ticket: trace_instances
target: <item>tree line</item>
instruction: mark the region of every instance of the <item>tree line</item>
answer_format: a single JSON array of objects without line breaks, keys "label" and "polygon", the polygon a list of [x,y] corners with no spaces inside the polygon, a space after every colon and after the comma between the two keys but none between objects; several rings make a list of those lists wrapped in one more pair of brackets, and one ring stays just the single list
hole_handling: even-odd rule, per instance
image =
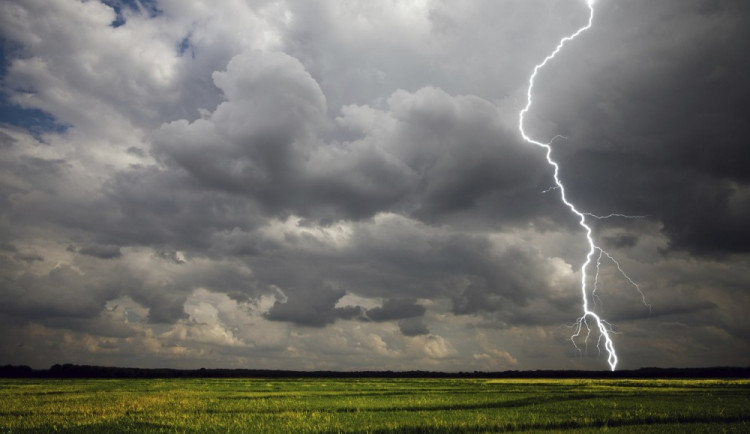
[{"label": "tree line", "polygon": [[700,378],[750,378],[750,367],[665,368],[649,367],[632,370],[608,371],[559,370],[535,370],[525,371],[515,370],[495,372],[474,371],[470,372],[446,372],[414,370],[410,371],[305,371],[254,369],[185,369],[117,367],[69,364],[56,364],[47,369],[33,369],[28,366],[10,365],[0,366],[0,378],[183,378],[518,378],[581,379]]}]

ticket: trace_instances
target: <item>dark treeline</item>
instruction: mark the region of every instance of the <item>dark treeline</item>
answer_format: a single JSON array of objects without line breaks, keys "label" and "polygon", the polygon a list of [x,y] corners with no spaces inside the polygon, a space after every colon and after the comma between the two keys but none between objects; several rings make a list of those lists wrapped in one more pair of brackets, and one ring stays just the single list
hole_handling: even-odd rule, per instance
[{"label": "dark treeline", "polygon": [[48,369],[33,369],[27,366],[4,365],[0,367],[0,378],[225,378],[531,378],[583,378],[587,379],[648,378],[750,378],[750,367],[671,368],[658,368],[652,367],[633,370],[609,371],[555,370],[484,372],[479,371],[467,372],[402,371],[303,371],[248,369],[154,369],[98,366],[66,364],[56,364]]}]

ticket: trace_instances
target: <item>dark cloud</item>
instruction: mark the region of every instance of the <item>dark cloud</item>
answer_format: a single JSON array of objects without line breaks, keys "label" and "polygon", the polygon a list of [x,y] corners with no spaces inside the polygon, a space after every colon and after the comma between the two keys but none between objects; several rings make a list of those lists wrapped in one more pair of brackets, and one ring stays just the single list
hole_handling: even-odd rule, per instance
[{"label": "dark cloud", "polygon": [[31,252],[19,252],[14,255],[13,258],[19,261],[29,263],[38,261],[42,261],[45,259],[41,255]]},{"label": "dark cloud", "polygon": [[374,321],[387,321],[404,319],[423,316],[426,310],[424,306],[417,304],[416,299],[404,298],[392,298],[384,301],[381,307],[372,308],[366,311],[367,317]]},{"label": "dark cloud", "polygon": [[430,333],[428,327],[421,318],[406,318],[398,321],[399,329],[403,335],[412,337],[414,336],[427,335]]},{"label": "dark cloud", "polygon": [[119,246],[107,245],[91,245],[82,248],[78,251],[80,254],[95,257],[101,259],[114,259],[118,258],[122,256]]},{"label": "dark cloud", "polygon": [[645,309],[641,306],[624,307],[622,304],[606,305],[609,317],[614,321],[622,322],[640,318],[648,318],[656,320],[662,320],[676,317],[681,318],[695,316],[699,313],[713,310],[717,308],[717,305],[709,300],[676,299],[670,303],[663,303],[655,309]]},{"label": "dark cloud", "polygon": [[92,223],[99,225],[99,236],[102,241],[118,245],[142,245],[153,246],[160,250],[175,250],[186,249],[206,252],[216,234],[235,229],[250,230],[262,223],[263,217],[257,205],[252,201],[223,192],[204,188],[198,185],[179,170],[158,170],[154,168],[139,168],[116,175],[107,186],[112,201],[106,205],[116,207],[117,213],[109,221]]},{"label": "dark cloud", "polygon": [[31,320],[38,320],[51,317],[77,317],[88,318],[95,317],[104,307],[105,303],[118,295],[118,288],[114,285],[92,276],[85,276],[80,272],[69,266],[64,265],[52,269],[49,273],[42,275],[37,275],[27,272],[12,280],[3,280],[0,293],[2,309],[4,314]]},{"label": "dark cloud", "polygon": [[543,294],[551,293],[551,282],[548,280],[552,274],[551,264],[548,263],[536,252],[518,247],[510,247],[499,255],[491,257],[486,266],[487,273],[476,276],[459,294],[452,297],[452,304],[453,312],[457,314],[471,314],[481,312],[489,312],[507,309],[510,305],[519,306],[524,306],[531,300]]},{"label": "dark cloud", "polygon": [[334,221],[341,218],[366,218],[385,210],[408,212],[427,221],[434,221],[445,215],[473,208],[478,201],[491,195],[504,195],[503,209],[514,219],[532,218],[540,206],[532,201],[519,202],[517,197],[538,190],[546,168],[536,152],[520,143],[515,132],[500,126],[498,109],[489,102],[473,96],[451,96],[439,89],[424,88],[414,93],[398,91],[389,97],[387,111],[364,106],[347,106],[337,120],[341,133],[354,134],[356,139],[320,146],[319,138],[310,136],[312,126],[321,126],[326,101],[317,85],[297,61],[291,57],[253,52],[234,57],[225,72],[214,74],[214,81],[224,91],[227,101],[219,105],[209,118],[192,122],[178,121],[163,126],[155,136],[156,155],[171,170],[184,169],[199,186],[233,195],[243,195],[254,200],[268,212],[277,215],[292,213],[325,221]]},{"label": "dark cloud", "polygon": [[188,318],[183,308],[189,292],[190,286],[168,285],[164,285],[154,288],[144,287],[140,287],[130,292],[130,297],[136,302],[149,308],[148,317],[149,322],[157,324],[171,324],[181,319]]},{"label": "dark cloud", "polygon": [[617,249],[624,248],[631,248],[635,246],[638,242],[638,236],[631,234],[620,234],[613,236],[606,236],[602,238],[607,248],[613,248]]},{"label": "dark cloud", "polygon": [[13,244],[9,243],[0,243],[0,250],[7,252],[17,252],[18,250]]},{"label": "dark cloud", "polygon": [[360,314],[360,309],[353,306],[335,307],[337,302],[346,294],[344,290],[329,288],[324,288],[314,291],[314,295],[305,297],[291,297],[284,302],[277,301],[265,316],[268,320],[277,321],[285,321],[309,327],[323,327],[332,323],[339,319],[352,319]]},{"label": "dark cloud", "polygon": [[[749,109],[750,87],[742,72],[750,68],[750,56],[744,45],[737,42],[750,39],[750,34],[742,18],[750,12],[748,5],[740,1],[713,2],[697,1],[653,5],[648,2],[635,2],[626,8],[610,3],[600,5],[597,17],[600,23],[577,44],[572,44],[567,55],[558,60],[552,79],[550,70],[540,77],[539,97],[535,115],[556,122],[555,132],[567,136],[568,140],[555,142],[555,153],[560,157],[562,177],[569,183],[572,198],[592,212],[605,214],[612,210],[634,214],[646,214],[663,223],[671,249],[703,254],[746,253],[750,247],[750,233],[745,222],[750,216],[750,203],[747,192],[749,178],[744,162],[750,160],[744,138],[750,133]],[[642,32],[623,24],[638,16]],[[587,59],[583,65],[576,59]]]}]

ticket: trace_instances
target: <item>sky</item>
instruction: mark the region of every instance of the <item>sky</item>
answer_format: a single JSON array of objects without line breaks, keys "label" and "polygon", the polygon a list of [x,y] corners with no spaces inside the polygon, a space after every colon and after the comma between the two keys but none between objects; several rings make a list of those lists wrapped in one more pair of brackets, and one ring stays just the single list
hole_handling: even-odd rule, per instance
[{"label": "sky", "polygon": [[[367,1],[240,0],[208,3],[197,0],[7,0],[0,4],[0,329],[0,364],[23,364],[38,368],[64,363],[138,367],[327,370],[401,370],[481,371],[552,369],[609,369],[597,333],[571,340],[581,307],[581,267],[589,248],[575,216],[563,205],[542,149],[525,142],[518,131],[518,113],[525,106],[529,75],[563,37],[585,25],[589,13],[584,0],[407,0]],[[538,75],[525,129],[533,138],[551,143],[568,199],[584,212],[600,215],[619,213],[640,218],[590,219],[594,238],[641,289],[650,308],[608,257],[601,257],[598,277],[589,272],[588,296],[593,309],[610,323],[620,368],[750,365],[750,154],[750,3],[742,0],[596,0],[593,27],[567,45]]]}]

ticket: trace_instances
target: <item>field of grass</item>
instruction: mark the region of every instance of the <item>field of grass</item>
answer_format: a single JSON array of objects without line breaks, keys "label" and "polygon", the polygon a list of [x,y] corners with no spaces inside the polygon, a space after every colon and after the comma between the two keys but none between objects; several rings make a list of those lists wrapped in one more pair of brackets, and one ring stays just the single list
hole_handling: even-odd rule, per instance
[{"label": "field of grass", "polygon": [[605,430],[615,432],[750,432],[750,380],[502,380],[446,379],[198,379],[28,380],[0,380],[0,432],[145,432],[370,432],[377,433],[542,431],[547,430]]}]

